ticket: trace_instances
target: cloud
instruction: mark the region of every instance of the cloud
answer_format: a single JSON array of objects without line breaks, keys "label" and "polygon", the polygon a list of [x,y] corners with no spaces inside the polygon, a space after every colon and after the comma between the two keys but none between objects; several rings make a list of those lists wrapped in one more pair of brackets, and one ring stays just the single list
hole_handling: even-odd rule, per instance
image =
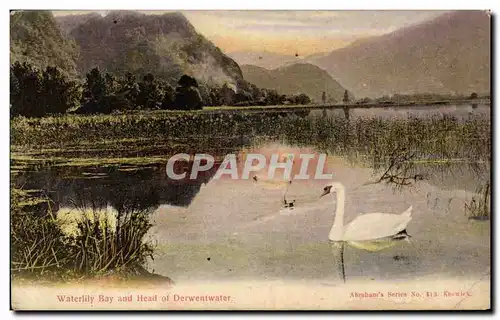
[{"label": "cloud", "polygon": [[185,13],[195,26],[198,20],[212,21],[217,24],[242,31],[261,32],[278,32],[301,31],[305,33],[315,32],[336,33],[349,35],[362,34],[370,34],[377,35],[390,32],[402,27],[436,17],[445,12],[441,11],[266,11],[189,11]]}]

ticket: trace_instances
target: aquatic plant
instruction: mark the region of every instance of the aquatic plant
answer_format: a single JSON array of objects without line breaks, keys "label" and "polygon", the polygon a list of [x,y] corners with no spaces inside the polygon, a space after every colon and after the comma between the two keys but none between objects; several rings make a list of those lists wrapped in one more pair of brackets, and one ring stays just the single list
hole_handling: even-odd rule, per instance
[{"label": "aquatic plant", "polygon": [[13,188],[11,190],[11,211],[10,224],[11,246],[11,271],[14,276],[38,275],[42,275],[46,278],[65,270],[65,267],[71,262],[72,256],[72,248],[68,243],[62,231],[60,230],[54,217],[50,206],[45,207],[46,211],[41,215],[39,211],[41,207],[36,205],[42,203],[48,203],[48,199],[39,197],[34,198],[29,196],[29,192]]},{"label": "aquatic plant", "polygon": [[468,218],[472,220],[490,220],[490,191],[491,193],[490,186],[490,182],[488,182],[480,187],[475,191],[479,196],[474,197],[468,202],[464,204],[465,213]]},{"label": "aquatic plant", "polygon": [[152,225],[149,221],[149,214],[148,210],[140,210],[121,213],[121,218],[119,212],[115,222],[107,215],[101,216],[97,214],[91,215],[85,215],[77,225],[77,236],[73,238],[75,243],[79,248],[74,257],[74,268],[80,273],[87,275],[99,275],[114,271],[121,272],[125,270],[131,270],[139,268],[145,263],[148,256],[152,256],[153,252],[152,246],[148,243],[144,241],[144,237]]},{"label": "aquatic plant", "polygon": [[26,204],[39,203],[25,192],[13,187],[11,209],[11,270],[14,276],[25,277],[40,277],[46,278],[94,276],[115,272],[139,273],[144,271],[143,266],[147,258],[152,256],[153,246],[145,241],[145,236],[152,225],[149,221],[149,210],[139,207],[124,206],[118,209],[115,214],[110,215],[95,207],[79,207],[76,203],[73,221],[62,219],[57,217],[50,206],[40,207]]}]

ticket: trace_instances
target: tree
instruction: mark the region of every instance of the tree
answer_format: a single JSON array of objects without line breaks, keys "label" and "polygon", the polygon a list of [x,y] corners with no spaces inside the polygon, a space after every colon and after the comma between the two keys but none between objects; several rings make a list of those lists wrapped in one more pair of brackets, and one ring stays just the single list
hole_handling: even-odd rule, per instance
[{"label": "tree", "polygon": [[183,75],[180,79],[176,88],[174,104],[175,108],[181,110],[191,110],[202,109],[203,101],[200,93],[198,89],[198,85],[196,79],[186,75]]},{"label": "tree", "polygon": [[470,95],[470,99],[477,99],[478,98],[478,94],[475,92],[474,92]]},{"label": "tree", "polygon": [[77,82],[68,80],[63,74],[59,68],[55,67],[47,67],[42,76],[41,89],[41,107],[45,115],[46,114],[57,114],[64,113],[68,110],[79,106],[82,95],[81,94],[80,86]]},{"label": "tree", "polygon": [[137,105],[145,109],[153,109],[157,108],[157,103],[162,102],[163,98],[163,92],[160,84],[155,78],[153,74],[149,73],[144,76],[142,81],[139,84],[139,92],[137,101]]},{"label": "tree", "polygon": [[110,73],[106,73],[104,78],[105,82],[106,90],[106,95],[112,95],[120,91],[120,84],[116,76]]},{"label": "tree", "polygon": [[266,89],[264,89],[265,99],[265,104],[268,105],[276,105],[280,104],[280,101],[281,97],[276,90]]},{"label": "tree", "polygon": [[178,87],[176,91],[175,104],[179,109],[184,110],[195,110],[202,109],[203,105],[202,102],[202,98],[199,91],[197,87]]},{"label": "tree", "polygon": [[16,62],[11,66],[10,73],[10,84],[11,92],[10,99],[12,115],[20,115],[30,117],[39,117],[50,114],[56,114],[65,113],[68,109],[78,107],[81,96],[80,85],[75,81],[70,81],[64,73],[57,67],[48,66],[42,73],[30,64]]},{"label": "tree", "polygon": [[343,100],[344,103],[348,103],[350,102],[348,90],[345,90]]},{"label": "tree", "polygon": [[234,96],[234,103],[238,104],[239,103],[245,103],[249,104],[252,100],[252,96],[251,93],[241,90],[239,90]]},{"label": "tree", "polygon": [[236,92],[231,88],[229,86],[226,82],[222,87],[219,93],[220,93],[221,106],[222,105],[231,106],[233,103],[234,105]]},{"label": "tree", "polygon": [[97,103],[102,100],[107,93],[106,86],[106,82],[104,76],[97,67],[90,70],[86,75],[86,81],[84,86],[83,97],[83,103]]},{"label": "tree", "polygon": [[86,81],[84,87],[82,98],[83,107],[85,112],[96,113],[102,111],[100,107],[101,102],[102,102],[107,94],[106,82],[104,76],[97,67],[90,70],[86,75]]},{"label": "tree", "polygon": [[221,90],[222,90],[221,87],[217,86],[214,86],[209,89],[208,98],[206,102],[206,105],[213,106],[219,106],[223,105],[222,95]]},{"label": "tree", "polygon": [[294,103],[302,105],[309,104],[311,103],[311,99],[305,94],[303,94],[303,93],[293,97]]},{"label": "tree", "polygon": [[137,106],[137,102],[140,90],[139,89],[139,84],[137,83],[135,75],[129,72],[127,72],[124,77],[120,81],[120,92],[123,94],[128,106],[133,107]]},{"label": "tree", "polygon": [[120,85],[118,80],[113,74],[107,73],[105,74],[96,67],[89,71],[86,76],[86,80],[84,87],[82,100],[83,104],[81,108],[76,111],[79,113],[102,113],[106,114],[110,113],[114,110],[122,109],[127,107],[127,101],[124,94],[120,92]]},{"label": "tree", "polygon": [[249,84],[249,91],[252,97],[252,100],[257,101],[261,100],[263,97],[262,91],[255,85],[253,84]]},{"label": "tree", "polygon": [[326,103],[327,99],[326,93],[324,90],[322,93],[322,102],[325,103]]},{"label": "tree", "polygon": [[185,87],[194,87],[198,88],[198,84],[195,78],[191,77],[187,75],[183,75],[179,80],[178,82],[178,86]]},{"label": "tree", "polygon": [[285,103],[287,99],[286,95],[279,95],[278,102],[277,104],[285,104]]},{"label": "tree", "polygon": [[38,69],[37,69],[27,62],[21,63],[17,61],[10,67],[10,95],[11,113],[13,116],[20,115],[30,117],[37,117],[43,115],[43,109],[39,107],[39,100],[41,89],[42,77]]},{"label": "tree", "polygon": [[165,84],[165,86],[163,88],[164,93],[161,109],[167,110],[168,109],[172,109],[174,105],[175,99],[175,91],[169,84]]},{"label": "tree", "polygon": [[358,104],[368,104],[373,102],[372,99],[368,98],[369,97],[364,97],[366,98],[361,99],[356,102]]}]

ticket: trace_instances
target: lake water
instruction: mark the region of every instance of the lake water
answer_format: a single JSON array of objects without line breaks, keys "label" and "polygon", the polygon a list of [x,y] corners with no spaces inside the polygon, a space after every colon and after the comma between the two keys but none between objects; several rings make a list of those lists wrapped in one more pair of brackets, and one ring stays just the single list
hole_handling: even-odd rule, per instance
[{"label": "lake water", "polygon": [[[491,113],[491,105],[479,104],[481,105],[441,105],[419,106],[393,107],[354,108],[354,107],[349,109],[350,114],[349,115],[352,120],[359,118],[371,118],[394,119],[402,119],[410,117],[415,117],[422,118],[433,117],[452,116],[458,119],[465,119],[471,116],[484,116],[489,117]],[[334,109],[332,110],[315,110],[310,112],[310,116],[320,116],[328,115],[343,116],[345,112],[341,109]]]},{"label": "lake water", "polygon": [[[337,277],[334,257],[328,239],[328,233],[333,221],[334,197],[318,199],[326,182],[314,181],[293,182],[286,197],[297,202],[293,210],[283,209],[282,202],[284,186],[277,183],[233,182],[213,180],[204,185],[188,207],[160,206],[154,213],[155,226],[152,235],[162,249],[152,265],[156,271],[179,279],[237,279],[241,278],[264,279],[329,279]],[[346,210],[347,222],[355,218],[357,214],[369,212],[401,213],[412,204],[414,220],[408,225],[408,231],[413,237],[412,244],[404,244],[379,253],[372,253],[349,248],[345,252],[347,278],[353,279],[378,280],[411,279],[437,275],[455,277],[477,277],[488,271],[490,258],[489,248],[490,238],[488,222],[470,222],[465,213],[463,205],[475,195],[462,189],[441,188],[424,181],[402,191],[398,191],[389,186],[379,184],[362,186],[366,182],[374,180],[371,170],[353,167],[339,160],[334,167],[335,179],[343,183],[347,190]]]},{"label": "lake water", "polygon": [[[60,171],[38,172],[24,176],[25,188],[47,190],[57,207],[63,211],[75,200],[91,205],[119,207],[129,203],[135,203],[151,209],[154,226],[148,237],[157,247],[154,260],[149,263],[150,269],[179,281],[198,279],[202,280],[245,279],[339,279],[335,256],[328,241],[328,233],[333,221],[335,197],[318,198],[328,181],[303,180],[294,181],[288,188],[287,199],[296,201],[294,210],[283,208],[283,197],[287,184],[281,181],[251,180],[235,181],[227,179],[215,180],[208,175],[194,182],[178,183],[169,180],[165,175],[164,164],[133,172],[109,172],[93,179],[76,179],[77,173]],[[490,269],[490,226],[488,221],[478,222],[469,220],[463,207],[476,195],[470,185],[478,185],[482,177],[471,173],[463,174],[456,170],[449,174],[435,174],[430,180],[418,182],[399,191],[386,184],[362,185],[377,178],[371,169],[353,166],[343,159],[329,157],[329,168],[336,178],[347,187],[346,223],[355,218],[358,213],[374,212],[401,213],[412,204],[414,217],[407,228],[412,237],[412,244],[403,243],[378,254],[347,247],[345,254],[346,273],[348,279],[380,280],[409,279],[432,276],[453,277],[480,277]],[[82,168],[79,177],[85,176]],[[277,152],[284,148],[278,145]]]},{"label": "lake water", "polygon": [[[132,203],[151,209],[153,226],[147,238],[156,245],[154,260],[149,261],[148,269],[171,278],[178,282],[188,281],[253,280],[257,281],[294,280],[339,281],[336,252],[327,238],[334,219],[335,197],[319,197],[327,181],[310,180],[294,181],[290,186],[282,181],[213,179],[214,169],[195,181],[177,182],[167,178],[165,170],[165,162],[131,169],[116,167],[49,168],[44,170],[20,174],[14,179],[26,189],[42,189],[54,202],[55,209],[66,210],[74,200],[104,208],[110,206],[116,208]],[[342,182],[346,188],[346,224],[360,213],[375,212],[400,213],[413,205],[413,219],[406,229],[413,239],[379,253],[368,252],[348,247],[344,255],[347,281],[387,281],[428,280],[457,278],[482,280],[489,279],[490,261],[490,221],[470,221],[465,210],[465,204],[478,197],[476,190],[490,175],[489,167],[484,166],[476,172],[461,164],[448,165],[446,171],[437,165],[416,167],[429,174],[426,178],[400,190],[382,183],[363,185],[377,179],[379,174],[369,168],[351,164],[345,159],[329,156],[328,165],[336,181]],[[490,115],[489,106],[444,106],[436,108],[351,109],[351,119],[358,117],[404,117],[434,114],[467,117],[471,114]],[[275,142],[266,146],[268,152],[300,152],[304,151]],[[282,206],[285,191],[287,199],[296,201],[293,211]],[[322,111],[312,111],[310,115],[322,114]],[[329,114],[338,111],[325,111]]]}]

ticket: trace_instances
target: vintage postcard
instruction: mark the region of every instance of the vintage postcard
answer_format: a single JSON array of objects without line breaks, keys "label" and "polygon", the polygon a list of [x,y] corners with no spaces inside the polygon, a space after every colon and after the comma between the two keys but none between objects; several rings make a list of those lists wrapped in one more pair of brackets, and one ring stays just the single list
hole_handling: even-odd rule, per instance
[{"label": "vintage postcard", "polygon": [[10,16],[10,169],[11,309],[18,310],[487,310],[491,308],[491,170],[492,148],[491,107],[491,14],[488,10],[462,11],[40,11],[12,10]]}]

